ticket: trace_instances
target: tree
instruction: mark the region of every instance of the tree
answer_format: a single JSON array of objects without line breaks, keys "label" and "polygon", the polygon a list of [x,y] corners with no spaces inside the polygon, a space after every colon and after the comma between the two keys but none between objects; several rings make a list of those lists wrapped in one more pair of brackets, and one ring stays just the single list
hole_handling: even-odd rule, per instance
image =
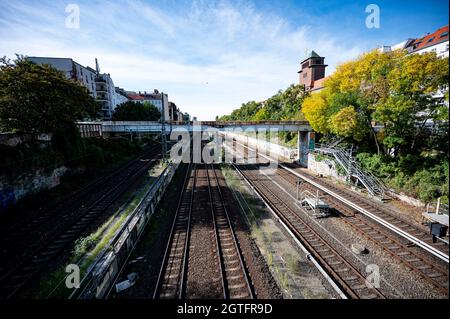
[{"label": "tree", "polygon": [[233,110],[231,114],[218,117],[219,120],[224,121],[238,121],[279,120],[304,119],[303,113],[301,111],[301,106],[305,97],[308,96],[305,92],[303,86],[297,85],[292,85],[284,91],[281,90],[276,94],[263,102],[250,101],[242,104],[240,108]]},{"label": "tree", "polygon": [[152,104],[148,102],[140,103],[136,103],[132,101],[128,101],[117,106],[112,116],[112,120],[117,121],[157,121],[161,119],[161,114],[159,110]]},{"label": "tree", "polygon": [[[325,82],[326,89],[306,99],[302,109],[306,118],[316,131],[327,134],[331,132],[338,136],[357,141],[369,140],[369,135],[373,138],[378,149],[378,153],[404,155],[412,153],[420,154],[428,139],[424,138],[428,133],[426,125],[431,119],[435,123],[441,122],[448,118],[448,107],[443,104],[443,99],[436,99],[432,94],[439,91],[448,92],[448,59],[438,58],[434,52],[408,55],[405,51],[398,50],[391,52],[383,53],[376,50],[362,55],[357,59],[338,66],[335,72]],[[382,128],[381,132],[375,133],[373,123],[380,123]]]},{"label": "tree", "polygon": [[65,77],[63,73],[47,65],[41,66],[35,64],[18,55],[17,59],[12,62],[5,57],[0,60],[0,130],[30,133],[49,133],[75,126],[74,122],[83,118],[96,116],[99,107],[95,100],[90,96],[86,87]]}]

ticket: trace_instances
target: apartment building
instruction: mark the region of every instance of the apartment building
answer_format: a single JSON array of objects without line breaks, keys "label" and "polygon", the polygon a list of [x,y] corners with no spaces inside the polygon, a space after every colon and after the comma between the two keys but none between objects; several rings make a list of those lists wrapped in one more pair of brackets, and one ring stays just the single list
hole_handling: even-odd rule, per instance
[{"label": "apartment building", "polygon": [[391,46],[387,45],[383,46],[379,49],[382,52],[387,52],[392,51],[398,49],[402,49],[406,50],[410,54],[422,54],[428,52],[435,52],[438,57],[449,58],[449,26],[447,25],[438,29],[432,33],[428,33],[418,38],[410,38],[399,43]]},{"label": "apartment building", "polygon": [[129,101],[129,99],[126,92],[123,88],[117,87],[115,87],[115,102],[116,106],[118,105]]},{"label": "apartment building", "polygon": [[142,92],[127,91],[127,97],[132,101],[137,103],[141,103],[148,102],[152,104],[162,113],[164,109],[164,116],[166,121],[170,121],[171,119],[169,107],[168,95],[155,89],[153,93],[147,93],[146,91]]},{"label": "apartment building", "polygon": [[85,86],[89,91],[92,97],[96,98],[96,71],[89,67],[85,67],[70,58],[63,58],[41,57],[27,57],[28,60],[36,64],[41,65],[49,65],[64,73],[66,78],[74,80],[79,82]]},{"label": "apartment building", "polygon": [[448,25],[438,29],[434,32],[428,34],[416,39],[407,45],[405,49],[410,53],[422,54],[426,52],[434,52],[440,57],[449,58],[449,27]]},{"label": "apartment building", "polygon": [[37,57],[27,57],[28,60],[39,65],[49,65],[60,71],[69,79],[77,81],[86,87],[89,91],[92,97],[96,99],[101,104],[101,110],[99,116],[104,120],[110,120],[115,109],[118,105],[130,101],[143,103],[146,102],[151,102],[161,113],[163,109],[166,121],[171,121],[183,118],[183,113],[178,109],[174,103],[168,101],[168,95],[155,89],[152,93],[127,91],[122,88],[115,86],[110,73],[101,73],[97,59],[95,59],[95,69],[88,66],[86,67],[69,58]]},{"label": "apartment building", "polygon": [[96,83],[97,101],[100,101],[101,107],[102,117],[105,119],[110,119],[114,110],[116,106],[115,101],[115,97],[116,93],[114,84],[110,74],[102,74],[98,73],[96,77]]},{"label": "apartment building", "polygon": [[101,110],[99,115],[102,119],[109,120],[116,106],[121,103],[128,100],[127,96],[117,92],[110,74],[105,73],[101,75],[97,59],[95,59],[96,69],[94,69],[88,66],[86,67],[69,58],[37,57],[27,57],[28,60],[39,65],[49,65],[62,72],[69,79],[77,81],[85,86],[89,91],[92,97],[101,103]]}]

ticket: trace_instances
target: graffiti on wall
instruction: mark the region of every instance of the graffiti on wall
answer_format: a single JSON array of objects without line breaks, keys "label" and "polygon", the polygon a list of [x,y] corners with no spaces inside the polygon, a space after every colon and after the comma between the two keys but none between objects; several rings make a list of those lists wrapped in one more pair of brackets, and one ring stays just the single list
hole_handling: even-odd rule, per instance
[{"label": "graffiti on wall", "polygon": [[5,189],[0,190],[0,213],[2,213],[7,210],[7,208],[14,204],[15,202],[15,196],[13,188],[10,187]]}]

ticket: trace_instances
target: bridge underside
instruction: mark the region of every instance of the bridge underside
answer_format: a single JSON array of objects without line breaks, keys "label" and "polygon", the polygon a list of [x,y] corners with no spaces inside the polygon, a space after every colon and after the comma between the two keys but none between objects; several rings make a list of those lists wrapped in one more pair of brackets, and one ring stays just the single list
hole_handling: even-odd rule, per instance
[{"label": "bridge underside", "polygon": [[[288,132],[307,131],[311,131],[311,128],[308,122],[304,121],[272,121],[250,122],[224,122],[209,121],[205,122],[192,122],[182,123],[178,122],[168,123],[164,125],[164,130],[168,132],[175,130],[202,131],[214,129],[220,131],[239,130],[243,131],[274,130]],[[80,122],[78,127],[97,125],[101,124],[102,133],[128,133],[132,132],[149,133],[160,133],[163,129],[163,125],[158,122],[141,122],[109,121],[103,122]]]},{"label": "bridge underside", "polygon": [[270,131],[275,132],[298,132],[298,141],[295,153],[298,161],[302,166],[307,166],[308,152],[314,148],[315,137],[311,127],[307,121],[261,121],[253,122],[233,121],[227,122],[213,121],[191,122],[168,122],[163,125],[159,122],[135,121],[106,121],[102,122],[79,122],[78,126],[83,137],[101,136],[106,137],[117,135],[130,134],[134,135],[159,134],[164,130],[168,135],[172,132],[205,132],[209,131],[224,132],[231,132],[235,134],[245,133]]}]

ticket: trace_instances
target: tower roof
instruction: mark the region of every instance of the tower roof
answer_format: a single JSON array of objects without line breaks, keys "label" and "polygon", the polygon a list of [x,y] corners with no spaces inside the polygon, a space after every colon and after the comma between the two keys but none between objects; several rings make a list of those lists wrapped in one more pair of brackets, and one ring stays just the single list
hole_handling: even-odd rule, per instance
[{"label": "tower roof", "polygon": [[308,52],[305,56],[302,62],[307,60],[311,58],[321,58],[321,56],[317,54],[314,50],[310,50],[312,51],[308,51]]}]

